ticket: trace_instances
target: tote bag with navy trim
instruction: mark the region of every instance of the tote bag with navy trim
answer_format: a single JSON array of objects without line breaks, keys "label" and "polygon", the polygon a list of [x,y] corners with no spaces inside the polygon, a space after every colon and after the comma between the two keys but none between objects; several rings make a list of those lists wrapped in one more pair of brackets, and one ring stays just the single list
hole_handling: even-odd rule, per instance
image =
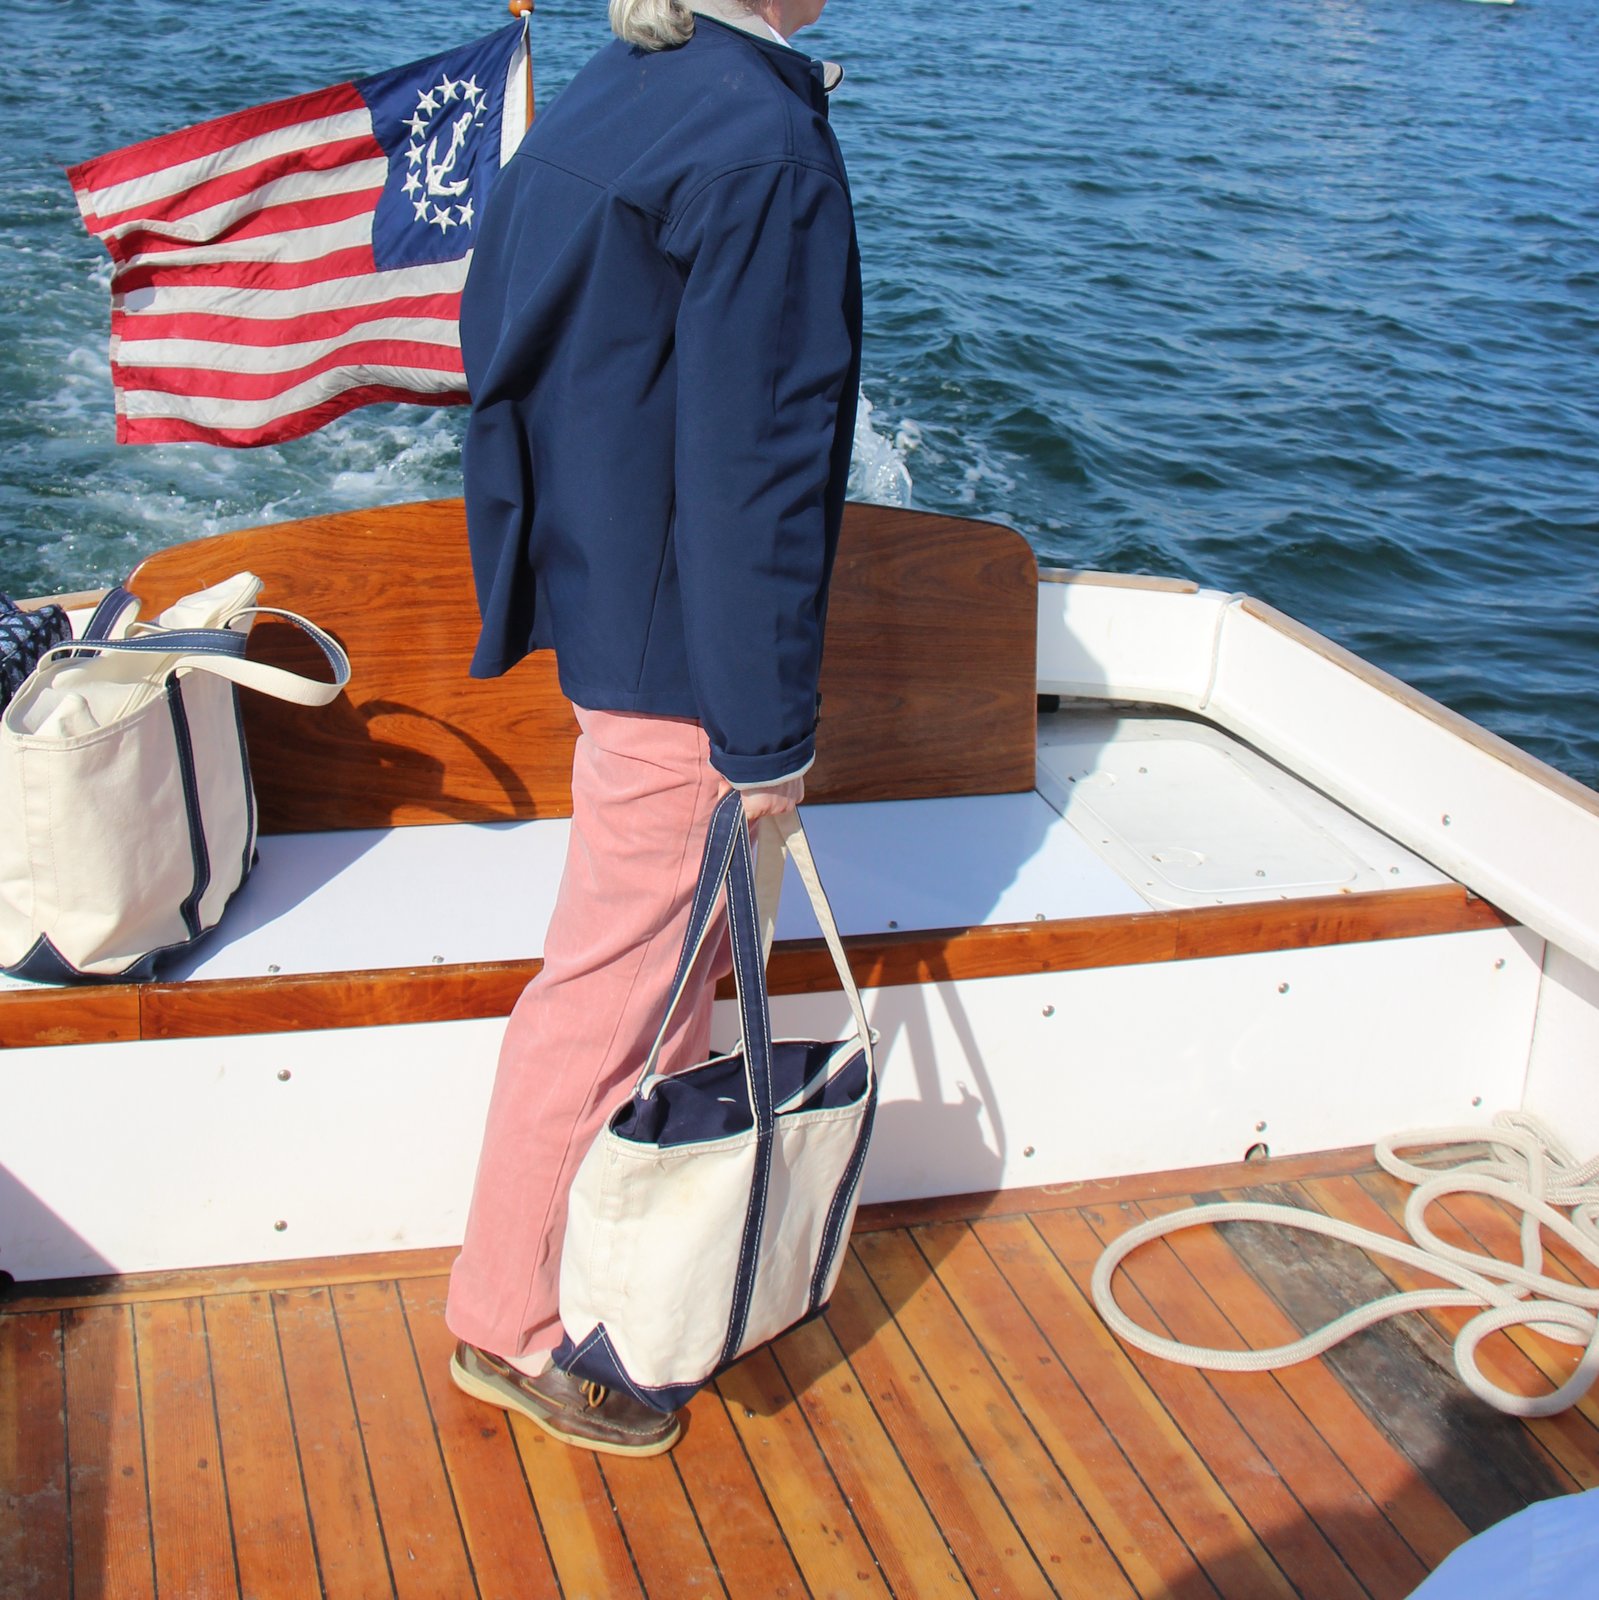
[{"label": "tote bag with navy trim", "polygon": [[[136,622],[138,600],[119,587],[103,601],[80,639],[50,648],[0,715],[0,972],[11,977],[56,983],[148,978],[163,958],[211,930],[254,864],[256,829],[254,796],[237,696],[239,686],[305,705],[328,704],[349,680],[349,661],[338,643],[299,616],[255,606],[262,582],[245,572],[174,603],[152,624]],[[251,623],[259,615],[279,615],[311,636],[334,668],[333,682],[318,681],[245,657]]]},{"label": "tote bag with navy trim", "polygon": [[[855,1036],[843,1041],[773,1040],[752,852],[740,795],[734,791],[715,810],[670,1003],[630,1099],[610,1116],[580,1167],[571,1192],[560,1277],[560,1316],[566,1336],[554,1355],[556,1364],[575,1375],[627,1393],[656,1410],[674,1411],[711,1377],[744,1354],[825,1308],[836,1282],[855,1209],[877,1098],[871,1034],[797,812],[762,820],[763,864],[772,846],[792,860],[809,896],[853,1013]],[[726,882],[742,1038],[739,1049],[668,1077],[655,1074],[662,1043]]]}]

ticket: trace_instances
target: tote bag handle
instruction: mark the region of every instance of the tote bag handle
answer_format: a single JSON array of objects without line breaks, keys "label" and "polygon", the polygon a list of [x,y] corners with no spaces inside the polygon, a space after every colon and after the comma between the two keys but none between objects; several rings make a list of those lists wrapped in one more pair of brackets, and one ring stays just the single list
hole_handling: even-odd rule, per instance
[{"label": "tote bag handle", "polygon": [[[300,615],[273,607],[249,607],[234,613],[235,618],[274,615],[299,628],[316,643],[334,671],[333,681],[316,680],[268,664],[245,659],[249,634],[231,628],[155,630],[128,638],[87,637],[55,646],[40,658],[39,667],[61,660],[104,653],[152,654],[170,658],[163,667],[162,678],[184,670],[204,671],[275,698],[306,706],[326,705],[336,698],[350,680],[350,663],[345,651],[332,636]],[[112,595],[91,620],[90,629],[97,627]],[[118,606],[103,626],[109,628],[124,606]]]},{"label": "tote bag handle", "polygon": [[[775,1115],[770,1072],[771,1031],[762,920],[757,904],[755,872],[740,794],[736,790],[723,797],[714,811],[668,1007],[635,1086],[635,1093],[648,1099],[658,1079],[655,1069],[669,1027],[710,929],[717,896],[725,882],[728,887],[728,915],[733,937],[735,985],[739,1001],[746,1076],[758,1127],[770,1127]],[[869,1082],[875,1077],[872,1033],[797,810],[763,819],[759,826],[764,844],[780,865],[785,856],[794,861],[848,1000],[866,1062]]]}]

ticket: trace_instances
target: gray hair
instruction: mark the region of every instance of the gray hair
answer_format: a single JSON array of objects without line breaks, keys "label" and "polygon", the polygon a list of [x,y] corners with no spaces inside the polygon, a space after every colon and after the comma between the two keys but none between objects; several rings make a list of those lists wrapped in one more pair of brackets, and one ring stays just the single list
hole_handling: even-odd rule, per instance
[{"label": "gray hair", "polygon": [[694,31],[694,17],[685,0],[609,0],[609,18],[612,30],[622,40],[649,50],[658,50],[683,45]]}]

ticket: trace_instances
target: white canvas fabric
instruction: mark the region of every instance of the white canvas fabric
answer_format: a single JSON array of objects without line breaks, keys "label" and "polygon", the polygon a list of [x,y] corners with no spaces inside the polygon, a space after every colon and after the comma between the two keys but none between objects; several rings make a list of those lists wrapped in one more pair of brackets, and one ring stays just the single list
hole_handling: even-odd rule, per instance
[{"label": "white canvas fabric", "polygon": [[[748,836],[736,793],[717,808],[673,1000],[628,1104],[613,1114],[583,1161],[571,1192],[561,1272],[560,1307],[566,1339],[554,1359],[578,1375],[627,1388],[648,1404],[672,1410],[722,1366],[822,1308],[834,1288],[854,1213],[877,1091],[870,1030],[798,817],[794,812],[762,822],[763,884],[779,884],[784,853],[795,861],[852,1007],[856,1035],[829,1048],[806,1041],[772,1041],[764,975],[766,919],[756,908]],[[643,1141],[627,1134],[655,1094],[681,1089],[717,1068],[713,1061],[663,1080],[654,1071],[660,1044],[693,959],[707,936],[717,892],[726,878],[743,1036],[739,1062],[751,1125],[741,1131],[671,1143]],[[808,1075],[762,1116],[756,1078],[786,1051],[789,1062],[805,1057]],[[762,1137],[769,1141],[770,1158],[762,1181]],[[817,1104],[826,1085],[839,1104]]]},{"label": "white canvas fabric", "polygon": [[[159,953],[184,944],[214,926],[252,864],[255,848],[255,807],[236,695],[238,684],[305,705],[327,704],[349,679],[349,662],[335,641],[301,617],[254,606],[262,583],[243,573],[168,607],[155,624],[138,624],[136,600],[116,590],[82,639],[48,652],[0,717],[0,969],[19,976],[58,980],[148,975]],[[252,620],[262,614],[282,616],[312,635],[334,667],[334,681],[321,682],[243,658]]]}]

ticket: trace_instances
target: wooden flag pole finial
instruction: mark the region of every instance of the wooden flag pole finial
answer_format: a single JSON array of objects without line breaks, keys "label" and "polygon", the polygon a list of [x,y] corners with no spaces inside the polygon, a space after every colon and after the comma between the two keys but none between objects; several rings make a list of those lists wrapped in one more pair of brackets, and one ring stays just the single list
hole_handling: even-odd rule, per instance
[{"label": "wooden flag pole finial", "polygon": [[536,9],[535,0],[508,0],[508,10],[513,17],[521,17],[532,14]]}]

